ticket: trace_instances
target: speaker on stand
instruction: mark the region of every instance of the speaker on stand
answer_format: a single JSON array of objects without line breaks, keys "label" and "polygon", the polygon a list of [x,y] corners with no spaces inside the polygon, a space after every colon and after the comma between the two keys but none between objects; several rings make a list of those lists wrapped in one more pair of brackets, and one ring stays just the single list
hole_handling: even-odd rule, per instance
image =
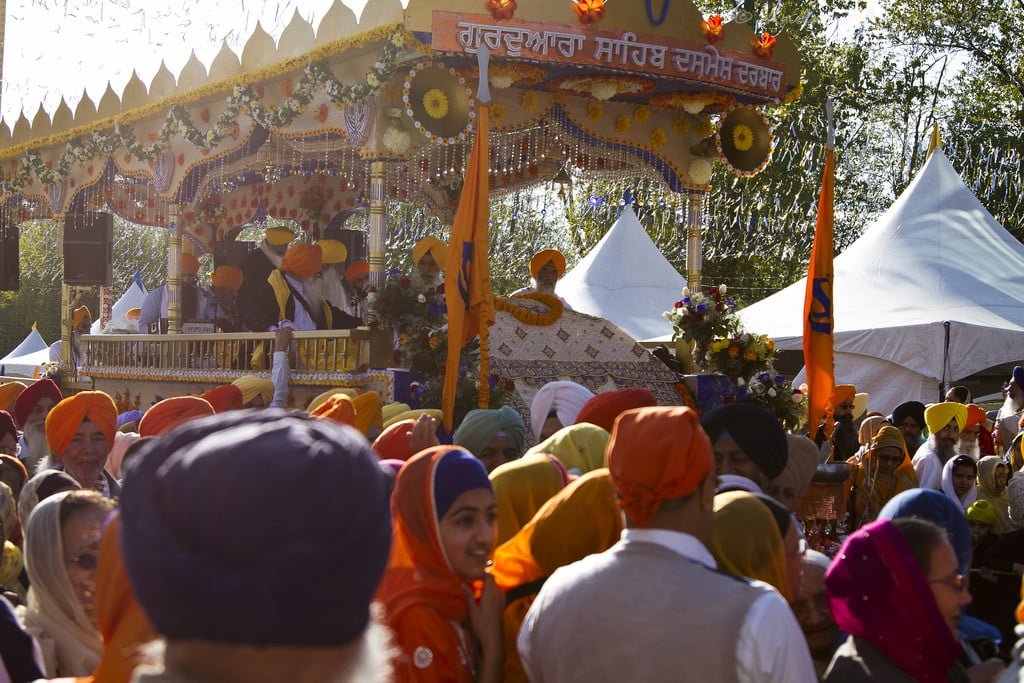
[{"label": "speaker on stand", "polygon": [[64,280],[67,285],[90,285],[112,286],[112,262],[113,218],[112,214],[100,212],[66,214],[64,225]]},{"label": "speaker on stand", "polygon": [[18,291],[20,284],[19,241],[20,233],[18,225],[0,225],[0,291]]}]

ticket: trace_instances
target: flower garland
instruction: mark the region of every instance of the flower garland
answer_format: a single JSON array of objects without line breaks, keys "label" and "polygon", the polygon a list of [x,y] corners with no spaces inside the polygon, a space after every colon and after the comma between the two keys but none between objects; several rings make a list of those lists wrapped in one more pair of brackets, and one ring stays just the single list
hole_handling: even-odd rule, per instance
[{"label": "flower garland", "polygon": [[[514,296],[509,298],[495,298],[495,311],[503,311],[508,313],[524,324],[539,326],[550,326],[560,319],[564,311],[564,306],[560,299],[554,296],[537,292],[533,292]],[[529,299],[543,304],[550,310],[546,313],[538,313],[515,304],[513,299]]]},{"label": "flower garland", "polygon": [[17,171],[13,173],[5,172],[0,182],[0,193],[19,193],[26,187],[34,174],[44,185],[57,185],[67,178],[73,165],[109,156],[122,147],[139,160],[153,162],[170,146],[173,138],[178,135],[205,153],[228,137],[238,135],[240,114],[248,115],[257,125],[273,129],[287,126],[303,113],[317,91],[323,89],[335,105],[346,106],[361,101],[380,90],[396,71],[405,40],[404,33],[395,32],[385,44],[383,55],[374,65],[363,80],[353,85],[345,85],[335,77],[325,62],[309,60],[300,79],[281,106],[264,105],[257,94],[258,88],[248,85],[236,85],[228,98],[225,109],[207,131],[200,130],[193,121],[187,109],[181,104],[171,105],[164,123],[156,134],[150,136],[150,144],[146,145],[139,141],[130,125],[121,122],[107,132],[96,131],[71,141],[51,169],[37,150],[27,151]]},{"label": "flower garland", "polygon": [[[547,77],[548,71],[542,67],[518,62],[494,62],[489,65],[488,74],[489,84],[498,89],[506,89],[512,87],[523,87],[538,84]],[[476,65],[459,70],[459,73],[467,80],[475,80],[479,78],[479,69]]]},{"label": "flower garland", "polygon": [[647,93],[654,89],[655,83],[649,79],[636,76],[620,75],[578,75],[554,79],[550,84],[551,89],[555,91],[562,90],[583,96],[589,95],[599,100],[607,100],[620,95],[635,95]]},{"label": "flower garland", "polygon": [[735,97],[724,93],[708,92],[671,92],[654,95],[650,98],[650,104],[655,107],[674,110],[683,110],[691,114],[698,114],[704,111],[721,111],[735,105]]}]

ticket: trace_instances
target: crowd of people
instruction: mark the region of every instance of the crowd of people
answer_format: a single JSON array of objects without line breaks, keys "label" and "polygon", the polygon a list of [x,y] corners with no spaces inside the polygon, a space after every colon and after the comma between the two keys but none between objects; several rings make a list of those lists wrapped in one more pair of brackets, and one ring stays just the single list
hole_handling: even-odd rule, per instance
[{"label": "crowd of people", "polygon": [[[688,407],[660,406],[647,388],[594,392],[570,380],[549,382],[536,392],[525,415],[510,406],[470,411],[450,435],[439,428],[440,412],[384,403],[376,392],[330,389],[299,410],[287,410],[291,329],[359,316],[333,304],[308,308],[307,287],[323,291],[327,273],[346,278],[345,254],[333,245],[289,244],[290,236],[273,234],[231,284],[262,278],[271,291],[269,308],[238,298],[239,315],[262,315],[276,331],[271,377],[246,376],[198,395],[166,398],[143,410],[120,411],[107,393],[86,390],[67,397],[51,379],[0,384],[0,682],[79,678],[100,681],[647,681],[1016,681],[1020,672],[1015,640],[1024,571],[1023,368],[1014,368],[1001,409],[988,414],[959,386],[933,406],[909,400],[883,416],[851,385],[836,386],[833,428],[792,435],[766,408],[739,401],[702,414]],[[839,467],[844,541],[827,555],[812,549],[798,514],[815,480]],[[551,294],[565,267],[557,252],[544,251],[532,261],[533,290]],[[440,285],[443,242],[424,240],[413,250],[419,278]]]}]

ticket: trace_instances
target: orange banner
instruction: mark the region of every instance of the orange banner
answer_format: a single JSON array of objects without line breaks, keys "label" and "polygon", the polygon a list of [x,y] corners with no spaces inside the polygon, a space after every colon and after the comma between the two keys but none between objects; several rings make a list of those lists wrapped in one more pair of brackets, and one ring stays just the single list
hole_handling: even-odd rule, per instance
[{"label": "orange banner", "polygon": [[834,427],[834,338],[833,295],[834,273],[834,149],[827,149],[817,213],[816,231],[808,271],[804,308],[804,324],[803,347],[808,390],[808,429],[813,439],[820,425],[824,426],[825,438],[830,438]]},{"label": "orange banner", "polygon": [[446,275],[445,296],[448,312],[448,353],[442,401],[445,428],[451,432],[454,415],[454,407],[461,352],[464,345],[479,333],[480,341],[479,406],[485,408],[489,403],[488,332],[495,319],[493,295],[488,264],[489,178],[488,104],[480,103],[476,135],[464,178],[464,183],[451,232],[445,271]]}]

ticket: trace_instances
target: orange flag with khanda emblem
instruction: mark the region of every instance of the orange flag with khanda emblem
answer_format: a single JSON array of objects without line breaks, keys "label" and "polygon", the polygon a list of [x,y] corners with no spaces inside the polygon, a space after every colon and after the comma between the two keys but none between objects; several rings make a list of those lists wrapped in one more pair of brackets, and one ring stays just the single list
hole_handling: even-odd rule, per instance
[{"label": "orange flag with khanda emblem", "polygon": [[454,415],[455,398],[462,347],[480,333],[479,407],[485,408],[489,405],[488,332],[495,319],[493,294],[488,265],[489,178],[488,105],[482,97],[477,120],[476,136],[465,174],[463,188],[452,228],[446,264],[445,298],[448,312],[448,351],[442,401],[445,428],[451,432]]},{"label": "orange flag with khanda emblem", "polygon": [[808,389],[808,426],[812,439],[823,422],[825,439],[830,439],[834,425],[834,340],[833,294],[834,272],[834,151],[830,133],[830,143],[826,150],[826,158],[818,206],[815,236],[808,271],[804,307],[803,347]]}]

